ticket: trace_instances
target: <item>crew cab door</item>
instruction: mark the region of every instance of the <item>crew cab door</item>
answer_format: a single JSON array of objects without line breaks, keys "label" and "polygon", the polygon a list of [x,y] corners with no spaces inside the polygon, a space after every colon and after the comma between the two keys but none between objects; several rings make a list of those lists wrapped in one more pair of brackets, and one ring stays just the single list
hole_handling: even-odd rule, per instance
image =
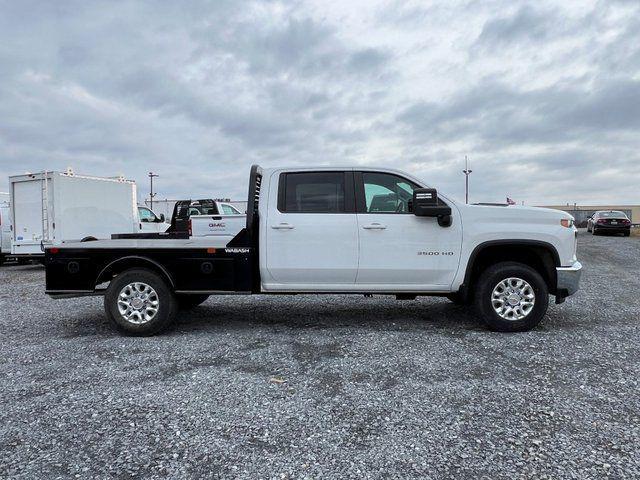
[{"label": "crew cab door", "polygon": [[266,243],[261,245],[261,251],[265,257],[267,275],[262,275],[263,288],[270,290],[300,291],[347,290],[353,287],[357,273],[358,257],[358,233],[353,188],[353,173],[349,171],[304,171],[274,174],[270,182],[268,213],[264,226]]},{"label": "crew cab door", "polygon": [[380,172],[354,172],[359,236],[359,266],[356,284],[364,290],[408,291],[448,291],[457,271],[460,256],[462,235],[460,219],[454,207],[451,226],[441,227],[435,217],[418,217],[413,214],[410,207],[414,189],[421,187],[416,183],[395,174]]}]

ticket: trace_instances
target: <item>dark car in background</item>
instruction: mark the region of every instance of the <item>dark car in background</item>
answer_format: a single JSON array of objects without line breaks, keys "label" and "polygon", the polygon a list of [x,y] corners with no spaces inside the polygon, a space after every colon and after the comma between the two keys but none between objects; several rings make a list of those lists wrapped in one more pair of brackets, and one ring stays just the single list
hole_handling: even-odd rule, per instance
[{"label": "dark car in background", "polygon": [[595,235],[601,233],[621,233],[625,236],[630,236],[631,226],[631,221],[623,212],[610,210],[612,211],[597,211],[587,220],[587,231],[591,232]]}]

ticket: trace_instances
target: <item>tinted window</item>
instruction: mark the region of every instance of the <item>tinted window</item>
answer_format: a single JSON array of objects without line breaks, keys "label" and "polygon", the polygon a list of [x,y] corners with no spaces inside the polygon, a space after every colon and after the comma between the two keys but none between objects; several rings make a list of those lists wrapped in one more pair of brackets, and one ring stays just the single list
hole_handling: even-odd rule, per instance
[{"label": "tinted window", "polygon": [[312,173],[294,173],[286,174],[284,211],[290,213],[345,213],[345,175],[341,172],[314,172]]},{"label": "tinted window", "polygon": [[602,218],[627,218],[625,214],[623,212],[617,211],[613,211],[609,212],[600,212],[598,216]]},{"label": "tinted window", "polygon": [[419,188],[416,184],[400,177],[391,174],[379,173],[363,172],[364,193],[367,213],[409,213],[409,203],[413,196],[414,189]]}]

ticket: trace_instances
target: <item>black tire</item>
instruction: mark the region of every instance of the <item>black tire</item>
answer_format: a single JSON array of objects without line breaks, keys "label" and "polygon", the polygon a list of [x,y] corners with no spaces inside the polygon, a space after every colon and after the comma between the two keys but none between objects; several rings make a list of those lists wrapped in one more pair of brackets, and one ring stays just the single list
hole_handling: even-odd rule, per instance
[{"label": "black tire", "polygon": [[[124,333],[131,335],[148,336],[157,334],[168,329],[174,323],[178,310],[178,305],[175,296],[162,277],[152,271],[144,269],[130,269],[116,276],[111,282],[105,294],[104,305],[107,316],[117,329]],[[125,287],[134,283],[142,283],[151,287],[157,296],[158,308],[154,317],[143,323],[137,323],[127,320],[120,312],[118,306],[118,297]]]},{"label": "black tire", "polygon": [[597,232],[595,227],[593,227],[592,230],[592,235],[595,235],[593,236],[597,235]]},{"label": "black tire", "polygon": [[630,231],[626,231],[625,233],[624,231],[624,236],[627,237],[629,237],[631,232]]},{"label": "black tire", "polygon": [[591,231],[591,227],[590,229],[589,224],[587,224],[587,233],[590,233]]},{"label": "black tire", "polygon": [[194,308],[200,305],[206,301],[210,297],[206,294],[191,294],[187,295],[183,294],[177,294],[176,299],[178,303],[179,308],[185,310]]},{"label": "black tire", "polygon": [[[515,262],[502,262],[488,268],[481,274],[476,284],[474,303],[479,314],[491,330],[502,332],[520,332],[530,330],[539,324],[548,309],[548,287],[541,275],[535,270],[527,265]],[[535,296],[533,308],[521,319],[507,319],[500,316],[494,309],[492,302],[492,295],[495,287],[502,281],[512,277],[521,279],[529,284]]]},{"label": "black tire", "polygon": [[5,263],[6,259],[6,256],[1,254],[0,255],[0,266]]}]

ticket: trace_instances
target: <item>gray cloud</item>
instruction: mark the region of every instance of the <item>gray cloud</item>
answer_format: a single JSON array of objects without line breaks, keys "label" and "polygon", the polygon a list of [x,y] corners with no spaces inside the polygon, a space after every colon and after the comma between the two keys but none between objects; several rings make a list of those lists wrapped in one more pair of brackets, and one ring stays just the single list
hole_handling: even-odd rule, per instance
[{"label": "gray cloud", "polygon": [[545,12],[537,11],[529,5],[524,5],[512,15],[490,19],[486,22],[478,39],[479,43],[489,44],[493,46],[498,46],[526,40],[529,41],[543,41],[553,34],[555,28],[557,28],[557,22],[553,20],[558,19],[558,13],[553,11]]}]

